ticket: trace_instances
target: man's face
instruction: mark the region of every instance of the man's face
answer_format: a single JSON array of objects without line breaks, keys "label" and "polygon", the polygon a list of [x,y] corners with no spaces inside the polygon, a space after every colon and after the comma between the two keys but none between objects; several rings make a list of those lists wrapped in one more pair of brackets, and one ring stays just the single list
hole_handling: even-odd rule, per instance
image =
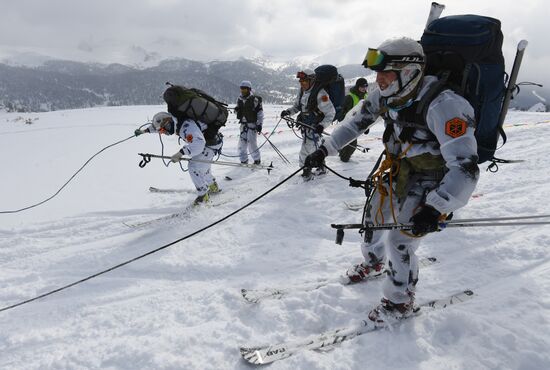
[{"label": "man's face", "polygon": [[309,79],[300,79],[299,82],[302,90],[305,91],[309,90],[309,89],[311,86],[311,80]]},{"label": "man's face", "polygon": [[359,86],[358,89],[359,92],[364,93],[367,91],[367,86]]},{"label": "man's face", "polygon": [[246,87],[241,87],[240,89],[242,97],[243,96],[248,96],[250,94],[250,90]]},{"label": "man's face", "polygon": [[397,73],[394,71],[378,71],[377,74],[376,81],[382,91],[386,89],[391,83],[397,79]]}]

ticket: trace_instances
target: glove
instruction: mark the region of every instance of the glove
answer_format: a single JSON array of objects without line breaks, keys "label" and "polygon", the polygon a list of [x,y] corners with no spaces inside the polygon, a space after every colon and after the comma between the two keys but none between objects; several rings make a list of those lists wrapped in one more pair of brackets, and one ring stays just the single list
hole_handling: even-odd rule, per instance
[{"label": "glove", "polygon": [[324,127],[323,126],[319,124],[320,125],[315,126],[314,131],[317,134],[321,135],[323,133],[324,129]]},{"label": "glove", "polygon": [[136,137],[144,133],[141,129],[136,129],[134,132],[134,134]]},{"label": "glove", "polygon": [[291,114],[289,110],[283,110],[280,115],[281,118],[283,118],[287,116],[291,116],[289,115]]},{"label": "glove", "polygon": [[259,135],[262,133],[262,125],[258,125],[257,123],[256,128],[256,130]]},{"label": "glove", "polygon": [[305,167],[313,168],[314,167],[322,167],[324,163],[324,159],[329,154],[324,146],[320,146],[316,151],[306,157],[304,164],[305,164]]},{"label": "glove", "polygon": [[422,235],[428,233],[433,232],[438,230],[438,223],[441,213],[434,208],[427,205],[423,205],[419,212],[412,216],[410,220],[413,224],[411,231],[415,235]]},{"label": "glove", "polygon": [[178,152],[171,156],[171,162],[175,163],[181,161],[182,156],[183,158],[183,153],[180,151],[178,151]]}]

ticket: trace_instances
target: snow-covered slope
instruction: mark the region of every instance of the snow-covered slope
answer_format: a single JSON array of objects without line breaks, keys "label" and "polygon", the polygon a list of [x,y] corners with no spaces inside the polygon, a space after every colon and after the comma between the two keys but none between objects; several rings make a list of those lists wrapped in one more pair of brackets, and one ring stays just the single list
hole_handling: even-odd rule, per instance
[{"label": "snow-covered slope", "polygon": [[[306,184],[297,176],[245,210],[205,232],[118,269],[48,297],[0,313],[0,369],[249,369],[239,356],[238,346],[280,342],[361,321],[381,296],[380,282],[346,287],[337,284],[254,305],[246,303],[240,296],[240,288],[273,287],[337,276],[351,264],[360,260],[359,235],[348,231],[343,246],[336,246],[330,223],[360,222],[361,213],[346,210],[342,201],[359,200],[363,194],[333,174]],[[264,164],[272,161],[276,169],[270,173],[217,166],[212,168],[223,189],[215,206],[195,209],[189,217],[138,229],[125,226],[173,213],[187,206],[194,197],[191,181],[176,165],[166,167],[157,159],[140,169],[138,152],[161,153],[158,135],[144,135],[115,146],[98,155],[57,197],[38,207],[16,214],[0,214],[0,309],[73,282],[181,238],[225,216],[278,183],[298,169],[297,158],[300,142],[286,126],[280,123],[271,140],[294,164],[285,166],[267,143],[262,150]],[[305,352],[272,365],[270,369],[550,369],[550,227],[525,227],[450,229],[426,237],[417,254],[438,257],[441,263],[422,270],[417,297],[420,302],[470,287],[478,294],[474,300],[410,320],[391,331],[386,330],[359,337],[328,352]],[[102,108],[23,115],[0,113],[0,171],[0,211],[23,208],[51,196],[86,160],[103,147],[124,139],[162,107],[139,106]],[[549,191],[550,113],[510,113],[506,123],[509,141],[498,154],[502,158],[526,160],[522,163],[502,165],[496,175],[484,171],[474,199],[454,217],[459,218],[510,216],[550,213],[547,197]],[[331,157],[327,165],[344,175],[364,179],[381,151],[380,124],[359,142],[372,149],[368,154],[356,153],[348,164]],[[225,155],[236,155],[238,127],[232,119],[225,130]],[[281,106],[267,106],[264,130],[274,129]],[[148,193],[148,186],[185,189],[189,191],[175,194]],[[165,155],[178,150],[176,138],[164,138]],[[221,160],[238,161],[233,156]]]}]

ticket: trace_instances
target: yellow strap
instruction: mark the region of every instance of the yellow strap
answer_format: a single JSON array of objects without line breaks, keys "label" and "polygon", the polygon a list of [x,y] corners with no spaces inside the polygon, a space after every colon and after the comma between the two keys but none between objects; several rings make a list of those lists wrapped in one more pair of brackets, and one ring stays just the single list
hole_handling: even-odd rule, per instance
[{"label": "yellow strap", "polygon": [[[390,207],[394,223],[397,223],[393,202],[393,177],[399,173],[400,163],[401,159],[406,155],[407,151],[411,148],[412,144],[409,144],[409,146],[395,158],[392,157],[388,149],[387,144],[383,144],[385,145],[386,156],[373,176],[373,181],[376,185],[377,189],[380,194],[380,199],[379,206],[375,214],[374,220],[378,223],[385,223],[384,217],[382,212],[382,208],[385,202],[386,197],[390,197]],[[389,175],[389,195],[383,184],[383,178],[386,173]],[[378,219],[379,215],[381,219]]]}]

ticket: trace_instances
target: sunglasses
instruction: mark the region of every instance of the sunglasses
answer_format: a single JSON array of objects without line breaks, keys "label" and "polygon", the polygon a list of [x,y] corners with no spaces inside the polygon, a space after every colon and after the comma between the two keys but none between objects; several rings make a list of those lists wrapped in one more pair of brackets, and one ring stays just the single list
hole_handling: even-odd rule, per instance
[{"label": "sunglasses", "polygon": [[373,49],[369,48],[362,64],[366,68],[368,68],[374,71],[383,71],[391,68],[392,64],[415,63],[424,64],[424,59],[422,56],[400,55],[394,55],[390,56],[386,53],[377,49]]}]

